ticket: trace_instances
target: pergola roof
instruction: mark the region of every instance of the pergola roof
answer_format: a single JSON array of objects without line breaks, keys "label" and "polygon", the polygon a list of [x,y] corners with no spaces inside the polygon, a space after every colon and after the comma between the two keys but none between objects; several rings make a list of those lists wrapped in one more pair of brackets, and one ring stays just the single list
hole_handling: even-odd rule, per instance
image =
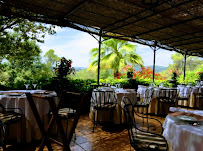
[{"label": "pergola roof", "polygon": [[203,0],[0,0],[0,14],[9,17],[21,17],[36,21],[57,25],[65,27],[69,27],[94,34],[99,35],[101,29],[103,37],[110,37],[122,39],[152,46],[156,45],[158,47],[169,50],[173,50],[182,53],[186,53],[189,55],[193,55],[203,57]]}]

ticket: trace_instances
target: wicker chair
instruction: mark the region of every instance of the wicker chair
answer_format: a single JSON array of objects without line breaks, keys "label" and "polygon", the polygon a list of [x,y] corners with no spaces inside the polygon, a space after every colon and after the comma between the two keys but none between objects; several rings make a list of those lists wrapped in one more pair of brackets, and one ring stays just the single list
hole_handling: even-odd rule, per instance
[{"label": "wicker chair", "polygon": [[22,115],[23,113],[21,109],[17,108],[4,108],[2,104],[0,104],[0,122],[1,130],[3,130],[3,136],[1,136],[2,140],[0,141],[0,145],[2,145],[4,151],[5,149],[6,151],[7,137],[9,133],[9,127],[10,125],[15,123],[20,122],[21,141],[23,140],[22,137],[23,137],[22,134]]},{"label": "wicker chair", "polygon": [[[113,91],[101,91],[97,90],[99,91],[95,91],[94,90],[93,95],[91,99],[91,104],[93,108],[93,116],[94,114],[93,119],[94,119],[93,128],[93,133],[94,131],[95,126],[96,124],[96,127],[99,122],[99,112],[104,111],[110,111],[110,122],[113,123],[113,113],[117,103],[117,98],[116,100],[115,95]],[[95,113],[96,115],[96,121],[95,118]]]},{"label": "wicker chair", "polygon": [[[136,150],[143,151],[152,151],[150,150],[159,151],[164,151],[168,150],[168,145],[166,139],[162,136],[163,130],[161,122],[156,119],[152,118],[150,118],[148,119],[154,120],[159,123],[159,124],[161,131],[158,133],[152,132],[147,130],[147,131],[142,128],[139,128],[138,124],[135,118],[136,114],[137,115],[134,109],[134,107],[131,101],[128,97],[123,97],[122,101],[123,107],[126,117],[128,121],[128,133],[130,141],[131,146]],[[153,126],[152,129],[153,127],[152,131],[155,131],[157,127]]]}]

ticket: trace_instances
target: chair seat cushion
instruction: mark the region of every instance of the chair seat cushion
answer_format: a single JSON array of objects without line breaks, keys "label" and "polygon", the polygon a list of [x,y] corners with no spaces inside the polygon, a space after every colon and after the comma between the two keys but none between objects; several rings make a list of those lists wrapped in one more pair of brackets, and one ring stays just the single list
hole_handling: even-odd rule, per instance
[{"label": "chair seat cushion", "polygon": [[[139,150],[146,150],[150,148],[151,149],[162,150],[166,150],[167,148],[167,143],[164,138],[158,135],[147,132],[143,132],[138,130],[137,129],[135,133],[134,131],[134,139],[131,139],[135,142],[131,144],[133,145],[133,146]],[[155,147],[159,147],[157,148]]]},{"label": "chair seat cushion", "polygon": [[[76,112],[77,111],[71,108],[61,108],[60,110],[59,108],[58,115],[61,117],[68,118],[72,118],[75,114]],[[53,112],[49,113],[52,114],[52,113]]]},{"label": "chair seat cushion", "polygon": [[20,120],[22,118],[20,114],[13,112],[6,112],[4,113],[0,113],[0,119],[4,124],[13,123]]}]

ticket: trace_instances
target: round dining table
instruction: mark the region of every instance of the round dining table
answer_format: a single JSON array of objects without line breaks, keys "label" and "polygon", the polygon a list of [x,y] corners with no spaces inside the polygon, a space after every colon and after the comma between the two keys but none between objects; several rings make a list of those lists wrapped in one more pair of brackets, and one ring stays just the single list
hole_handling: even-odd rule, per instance
[{"label": "round dining table", "polygon": [[[171,106],[170,111],[174,113],[167,115],[163,124],[163,126],[164,130],[163,135],[166,139],[170,145],[173,151],[203,151],[203,110],[199,110],[191,111],[193,110],[180,109],[172,107]],[[192,124],[190,120],[194,118],[195,118],[199,119],[193,123]],[[181,118],[182,120],[179,119],[178,116],[174,116],[175,115],[179,115],[179,116],[180,117],[184,117],[180,115],[183,115],[189,118]]]},{"label": "round dining table", "polygon": [[[98,89],[104,91],[112,91],[112,95],[115,95],[115,97],[117,100],[117,104],[115,109],[113,113],[113,123],[116,124],[122,124],[126,122],[125,115],[124,111],[123,111],[121,103],[122,101],[123,96],[127,96],[132,102],[134,104],[136,102],[137,94],[135,90],[136,89],[127,89],[112,87],[102,87]],[[110,115],[109,111],[102,111],[102,113],[99,113],[100,117],[99,116],[99,120],[104,122],[109,120]],[[91,120],[94,120],[93,115],[94,109],[92,105],[90,107],[90,111],[89,116]],[[94,89],[92,92],[92,97],[93,97],[97,96],[93,93],[97,93],[97,89]],[[92,98],[91,101],[92,103],[92,100],[96,100]]]}]

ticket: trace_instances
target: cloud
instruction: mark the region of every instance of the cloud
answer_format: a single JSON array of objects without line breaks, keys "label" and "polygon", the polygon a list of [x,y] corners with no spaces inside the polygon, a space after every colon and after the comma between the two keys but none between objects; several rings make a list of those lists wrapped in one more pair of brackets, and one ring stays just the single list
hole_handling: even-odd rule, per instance
[{"label": "cloud", "polygon": [[40,44],[40,48],[41,48],[43,52],[42,55],[44,55],[49,49],[53,49],[58,56],[61,57],[63,56],[67,58],[68,59],[72,59],[73,61],[73,66],[82,67],[88,67],[89,65],[89,60],[90,56],[89,55],[89,51],[93,48],[98,47],[98,42],[93,37],[86,33],[70,29],[71,28],[63,28],[66,30],[60,30],[55,37],[53,34],[53,36],[45,39],[45,43],[44,44]]},{"label": "cloud", "polygon": [[[89,52],[92,48],[97,48],[98,44],[97,40],[87,33],[76,30],[69,28],[64,28],[56,27],[57,34],[55,35],[49,35],[45,37],[45,43],[43,44],[39,44],[43,52],[42,51],[42,56],[50,49],[51,49],[55,50],[55,54],[56,54],[60,57],[64,56],[68,59],[72,59],[73,61],[73,66],[78,67],[88,67],[89,65],[89,61],[90,57]],[[143,45],[135,43],[131,43],[136,45],[136,53],[137,53],[143,58],[144,64],[144,65],[148,66],[153,64],[153,50],[148,46]],[[165,50],[161,50],[161,49],[156,51],[156,65],[164,66],[168,66],[170,62],[171,63],[172,63],[171,56],[174,52],[172,52]]]},{"label": "cloud", "polygon": [[[153,65],[154,55],[154,51],[148,46],[143,45],[139,44],[137,44],[136,51],[142,58],[144,62],[144,65],[147,66]],[[166,68],[169,64],[173,63],[173,60],[171,59],[171,55],[175,53],[176,52],[167,51],[169,50],[158,49],[156,52],[156,57],[155,64],[161,66],[165,66]]]}]

